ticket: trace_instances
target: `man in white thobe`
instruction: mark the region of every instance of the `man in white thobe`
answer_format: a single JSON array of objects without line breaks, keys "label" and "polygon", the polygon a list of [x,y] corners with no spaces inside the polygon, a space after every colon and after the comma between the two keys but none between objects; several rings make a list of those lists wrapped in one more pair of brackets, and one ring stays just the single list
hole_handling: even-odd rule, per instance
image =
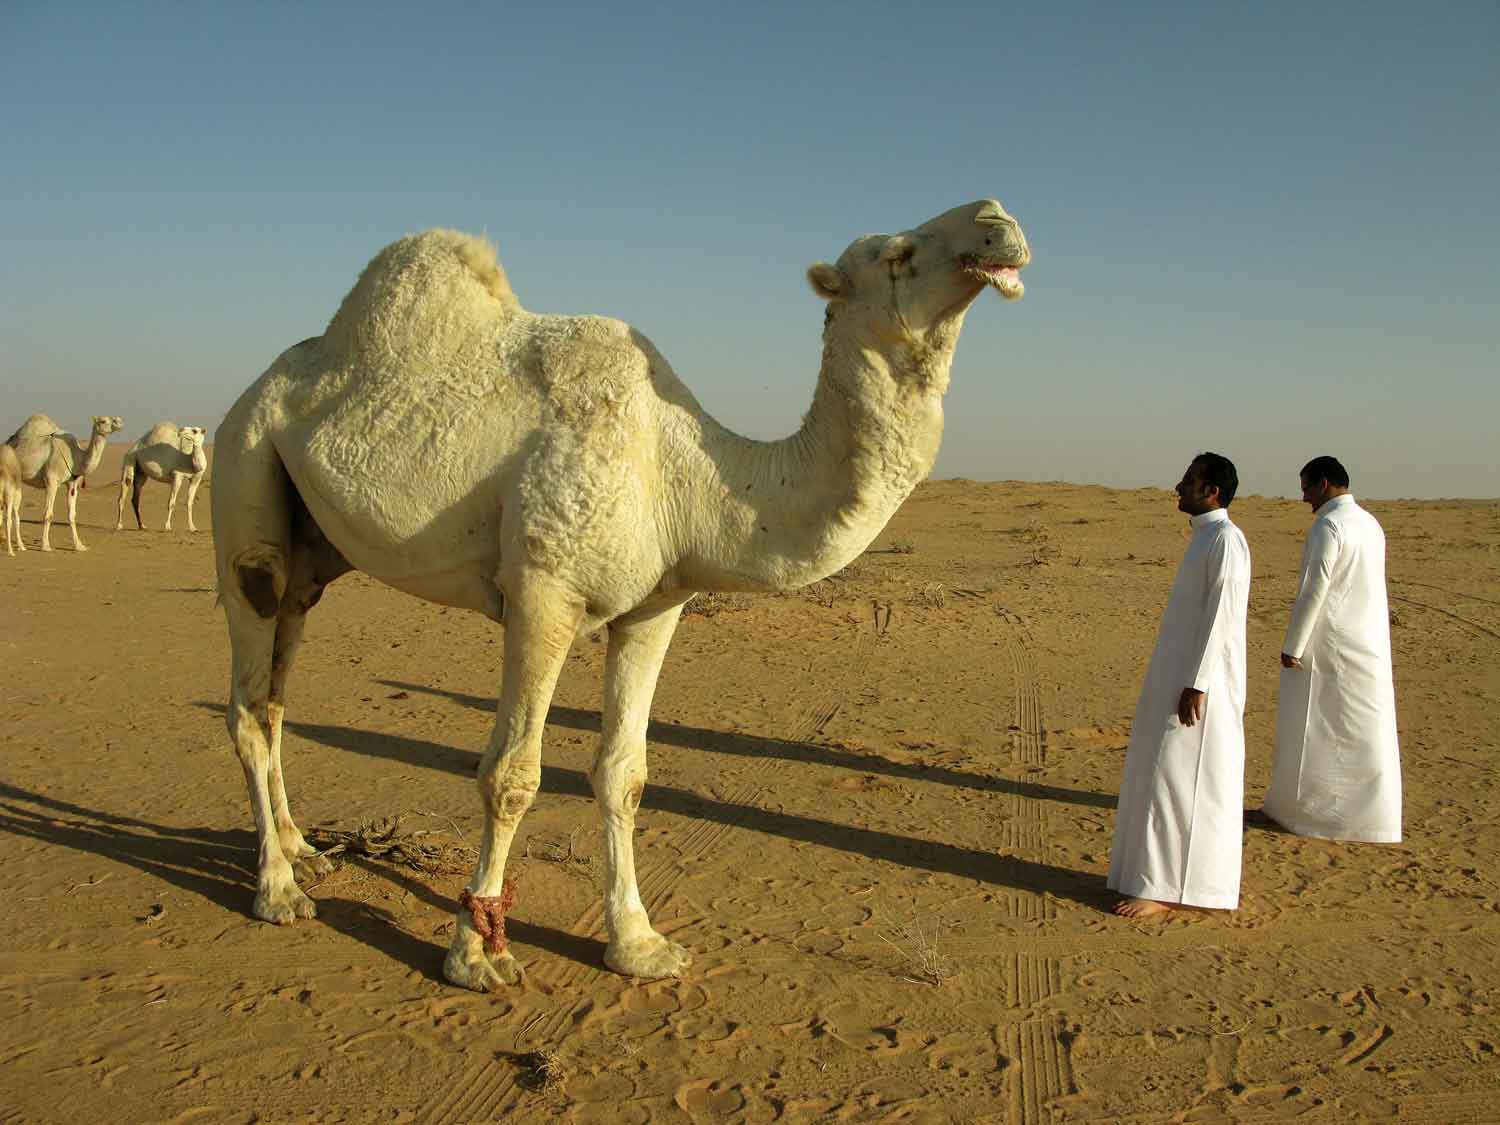
[{"label": "man in white thobe", "polygon": [[1317,515],[1305,543],[1296,598],[1283,646],[1275,755],[1271,783],[1262,806],[1267,817],[1299,835],[1367,842],[1401,841],[1401,783],[1385,573],[1385,539],[1379,523],[1350,496],[1348,471],[1333,457],[1318,457],[1299,474],[1303,498]]},{"label": "man in white thobe", "polygon": [[1176,489],[1179,509],[1190,516],[1191,540],[1179,566],[1136,708],[1122,782],[1107,885],[1126,897],[1114,907],[1117,914],[1139,918],[1181,907],[1232,909],[1238,904],[1242,845],[1246,620],[1251,567],[1247,541],[1226,513],[1238,484],[1233,464],[1220,455],[1205,452],[1194,459]]}]

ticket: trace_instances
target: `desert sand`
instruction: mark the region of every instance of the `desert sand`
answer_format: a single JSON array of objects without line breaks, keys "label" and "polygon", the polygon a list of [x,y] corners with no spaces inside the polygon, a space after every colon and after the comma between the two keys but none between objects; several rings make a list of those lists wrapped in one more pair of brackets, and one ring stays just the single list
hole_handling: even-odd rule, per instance
[{"label": "desert sand", "polygon": [[[0,776],[0,1121],[754,1121],[1500,1121],[1499,782],[1500,502],[1365,500],[1386,528],[1408,839],[1398,846],[1335,844],[1249,827],[1239,910],[1132,922],[1112,916],[1103,883],[1129,718],[1187,529],[1170,493],[1045,483],[925,483],[861,559],[797,595],[703,598],[684,619],[660,678],[637,844],[643,894],[656,925],[696,957],[683,980],[637,983],[602,968],[598,821],[585,774],[597,735],[603,642],[582,638],[569,659],[549,718],[542,791],[518,835],[511,868],[521,891],[508,930],[529,977],[516,990],[483,996],[446,985],[440,967],[481,818],[472,773],[492,722],[501,632],[478,616],[417,602],[358,574],[338,580],[310,618],[287,709],[286,771],[293,812],[313,841],[337,849],[339,869],[308,888],[320,916],[284,929],[251,918],[255,841],[244,781],[223,726],[229,659],[208,530],[160,532],[167,488],[145,490],[146,531],[113,531],[121,445],[114,445],[79,502],[86,554],[73,553],[63,519],[42,555],[37,491],[24,495],[25,555],[0,559],[3,751]],[[1280,648],[1309,511],[1297,501],[1243,496],[1231,508],[1253,551],[1246,804],[1256,808],[1269,776]]]}]

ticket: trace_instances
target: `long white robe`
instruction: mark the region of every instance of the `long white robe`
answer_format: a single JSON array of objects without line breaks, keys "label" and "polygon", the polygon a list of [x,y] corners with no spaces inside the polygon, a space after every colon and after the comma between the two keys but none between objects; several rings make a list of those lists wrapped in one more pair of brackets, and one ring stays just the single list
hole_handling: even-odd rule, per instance
[{"label": "long white robe", "polygon": [[1401,783],[1385,571],[1385,539],[1379,523],[1347,494],[1335,497],[1319,508],[1305,544],[1297,596],[1282,651],[1302,660],[1303,668],[1282,669],[1272,779],[1262,807],[1267,815],[1295,833],[1324,838],[1373,842],[1398,842],[1401,838]]},{"label": "long white robe", "polygon": [[[1233,909],[1238,903],[1241,867],[1244,754],[1243,716],[1246,678],[1246,618],[1251,566],[1246,539],[1221,508],[1191,518],[1192,538],[1179,567],[1137,705],[1121,787],[1107,886],[1126,896],[1208,908]],[[1206,693],[1204,717],[1191,727],[1180,723],[1177,712],[1181,692],[1189,686]]]}]

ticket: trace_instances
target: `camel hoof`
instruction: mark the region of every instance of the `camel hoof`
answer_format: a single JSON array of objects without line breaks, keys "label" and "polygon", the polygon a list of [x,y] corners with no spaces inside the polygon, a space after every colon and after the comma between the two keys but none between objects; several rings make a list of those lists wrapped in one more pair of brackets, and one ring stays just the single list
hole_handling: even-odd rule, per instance
[{"label": "camel hoof", "polygon": [[623,975],[649,980],[681,976],[693,959],[688,950],[657,933],[646,938],[618,945],[611,943],[604,956],[605,964],[611,969]]},{"label": "camel hoof", "polygon": [[75,551],[80,552],[85,552],[91,549],[84,545],[80,543],[74,546]]},{"label": "camel hoof", "polygon": [[299,918],[312,920],[316,915],[316,907],[312,900],[292,883],[274,891],[265,888],[259,892],[254,901],[252,913],[258,918],[275,925],[290,925]]},{"label": "camel hoof", "polygon": [[507,948],[497,954],[489,954],[483,949],[482,940],[471,930],[461,925],[445,958],[443,972],[446,979],[452,984],[478,992],[498,992],[505,986],[519,985],[524,977],[524,969]]},{"label": "camel hoof", "polygon": [[42,544],[39,549],[44,552],[50,552],[54,549],[48,544]]}]

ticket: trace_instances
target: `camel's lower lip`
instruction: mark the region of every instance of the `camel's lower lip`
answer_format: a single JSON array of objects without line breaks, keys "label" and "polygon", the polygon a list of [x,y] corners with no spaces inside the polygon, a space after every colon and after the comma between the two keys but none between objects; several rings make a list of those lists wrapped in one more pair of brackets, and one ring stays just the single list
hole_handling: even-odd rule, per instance
[{"label": "camel's lower lip", "polygon": [[980,277],[988,284],[995,288],[1004,298],[1010,300],[1019,299],[1024,293],[1024,285],[1019,276],[1019,267],[999,264],[984,263],[975,258],[967,258],[961,262],[967,271]]}]

